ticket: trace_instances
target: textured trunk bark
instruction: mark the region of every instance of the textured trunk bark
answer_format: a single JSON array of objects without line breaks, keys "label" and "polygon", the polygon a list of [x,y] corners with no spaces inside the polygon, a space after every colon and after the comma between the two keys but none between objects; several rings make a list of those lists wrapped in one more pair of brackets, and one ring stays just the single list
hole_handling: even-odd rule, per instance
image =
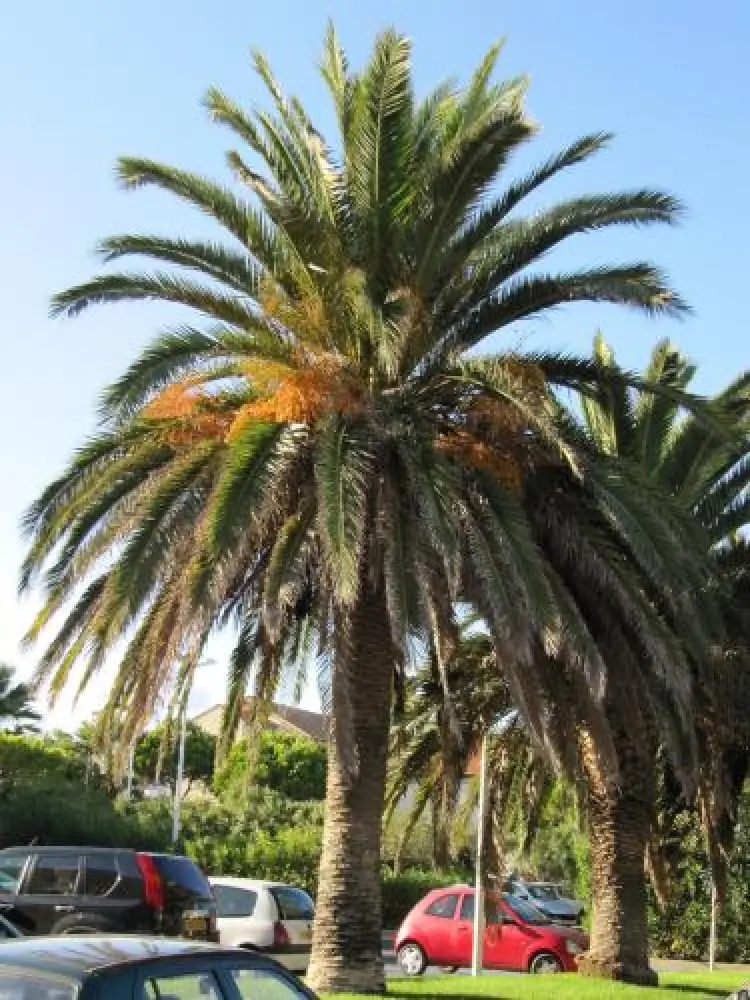
[{"label": "textured trunk bark", "polygon": [[615,730],[614,735],[620,770],[620,780],[616,783],[602,770],[590,740],[584,735],[581,740],[583,761],[587,772],[591,852],[592,921],[590,951],[579,959],[578,968],[582,974],[646,985],[655,985],[658,977],[649,967],[646,882],[644,860],[651,825],[654,790],[653,762],[644,753],[644,744],[638,745],[638,734],[623,728]]},{"label": "textured trunk bark", "polygon": [[[383,993],[385,985],[382,944],[381,895],[381,848],[391,696],[395,654],[389,630],[384,595],[365,589],[348,617],[346,642],[341,645],[334,668],[334,708],[329,748],[325,820],[311,958],[307,980],[313,990],[321,992]],[[351,772],[351,752],[359,766]]]},{"label": "textured trunk bark", "polygon": [[444,766],[444,772],[439,782],[437,800],[434,806],[435,813],[433,817],[433,860],[436,868],[445,870],[449,868],[451,863],[451,850],[452,828],[455,817],[455,810],[458,793],[456,780]]}]

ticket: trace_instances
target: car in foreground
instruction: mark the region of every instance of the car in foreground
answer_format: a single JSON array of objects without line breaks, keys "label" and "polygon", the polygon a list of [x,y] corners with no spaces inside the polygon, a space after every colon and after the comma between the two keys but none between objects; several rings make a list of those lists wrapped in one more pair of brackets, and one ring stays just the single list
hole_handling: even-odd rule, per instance
[{"label": "car in foreground", "polygon": [[519,879],[514,879],[505,883],[504,891],[534,905],[554,922],[570,925],[576,925],[580,924],[584,911],[583,903],[565,896],[557,884],[546,882],[529,882]]},{"label": "car in foreground", "polygon": [[298,887],[278,882],[228,877],[209,877],[217,905],[219,941],[223,945],[255,950],[271,956],[290,970],[299,973],[306,971],[309,961],[315,905],[309,895]]},{"label": "car in foreground", "polygon": [[74,938],[67,937],[37,938],[7,943],[0,948],[0,996],[16,1000],[174,1000],[315,1000],[315,996],[293,976],[271,960],[261,955],[186,940],[147,937],[87,936]]},{"label": "car in foreground", "polygon": [[[483,945],[483,967],[490,969],[521,971],[538,974],[576,970],[577,956],[588,948],[588,938],[580,929],[555,925],[534,906],[511,895],[491,892],[486,897],[486,920]],[[429,964],[456,970],[471,965],[475,893],[473,889],[463,886],[433,890],[417,904],[407,916],[397,933],[395,947],[399,967],[404,974],[412,976],[423,974]]]},{"label": "car in foreground", "polygon": [[147,933],[218,941],[215,900],[207,879],[191,858],[125,849],[74,847],[42,847],[8,848],[0,852],[0,911],[26,935],[129,933]]}]

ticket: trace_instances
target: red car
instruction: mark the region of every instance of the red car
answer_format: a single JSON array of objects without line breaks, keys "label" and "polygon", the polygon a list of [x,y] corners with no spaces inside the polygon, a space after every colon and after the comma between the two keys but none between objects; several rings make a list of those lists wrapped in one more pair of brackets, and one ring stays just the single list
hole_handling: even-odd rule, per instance
[{"label": "red car", "polygon": [[[576,928],[555,925],[534,906],[511,895],[488,894],[483,956],[484,968],[515,970],[534,973],[576,971],[576,957],[588,948],[588,939],[584,932]],[[457,886],[432,891],[412,909],[399,929],[395,944],[399,968],[408,976],[422,975],[429,964],[454,969],[471,966],[471,959],[475,892],[469,887]]]}]

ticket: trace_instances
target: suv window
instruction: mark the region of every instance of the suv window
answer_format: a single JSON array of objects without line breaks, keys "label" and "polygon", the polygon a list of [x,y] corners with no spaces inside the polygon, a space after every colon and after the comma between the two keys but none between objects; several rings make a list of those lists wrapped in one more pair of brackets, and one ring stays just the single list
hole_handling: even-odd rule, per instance
[{"label": "suv window", "polygon": [[278,906],[280,918],[284,920],[312,920],[314,915],[314,905],[312,899],[302,890],[291,887],[272,887],[271,892]]},{"label": "suv window", "polygon": [[195,863],[188,858],[165,855],[150,855],[153,862],[167,890],[175,890],[183,895],[187,893],[194,898],[205,900],[213,900],[213,894],[210,886],[205,876]]},{"label": "suv window", "polygon": [[51,852],[39,855],[36,859],[29,882],[25,890],[25,894],[36,895],[70,895],[75,894],[78,886],[79,858],[76,854],[55,854]]},{"label": "suv window", "polygon": [[429,915],[436,917],[451,919],[455,913],[458,900],[458,894],[450,894],[441,896],[437,899],[429,906],[425,912]]},{"label": "suv window", "polygon": [[115,854],[107,852],[99,852],[86,856],[86,867],[84,889],[84,895],[102,897],[111,895],[120,880],[120,875]]},{"label": "suv window", "polygon": [[217,912],[219,917],[251,917],[254,913],[258,894],[254,891],[231,886],[213,885],[213,891],[217,901]]},{"label": "suv window", "polygon": [[27,860],[27,854],[0,855],[0,893],[4,893],[13,894],[17,893],[21,876]]}]

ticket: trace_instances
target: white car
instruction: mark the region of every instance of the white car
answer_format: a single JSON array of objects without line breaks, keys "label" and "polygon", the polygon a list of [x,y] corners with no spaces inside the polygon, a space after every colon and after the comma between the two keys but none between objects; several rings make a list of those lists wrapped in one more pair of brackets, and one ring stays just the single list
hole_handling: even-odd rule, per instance
[{"label": "white car", "polygon": [[209,877],[217,903],[218,927],[221,945],[245,948],[268,954],[292,972],[306,972],[309,961],[314,913],[314,903],[305,891],[287,884],[233,877]]}]

